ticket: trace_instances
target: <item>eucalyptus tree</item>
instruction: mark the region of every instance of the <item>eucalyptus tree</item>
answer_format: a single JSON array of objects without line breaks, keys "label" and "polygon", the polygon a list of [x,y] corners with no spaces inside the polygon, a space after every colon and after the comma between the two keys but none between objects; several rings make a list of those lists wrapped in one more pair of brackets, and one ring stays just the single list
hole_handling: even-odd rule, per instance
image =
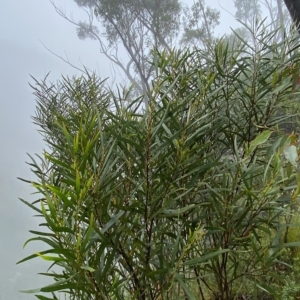
[{"label": "eucalyptus tree", "polygon": [[[190,8],[179,0],[83,0],[74,0],[80,9],[86,11],[88,16],[87,21],[77,21],[68,17],[66,13],[55,4],[54,0],[50,0],[58,13],[64,18],[74,24],[77,28],[77,34],[80,39],[84,39],[89,38],[98,41],[101,53],[116,67],[120,69],[129,81],[137,90],[138,94],[145,94],[149,92],[153,73],[153,69],[150,62],[151,58],[150,54],[153,49],[166,49],[169,53],[171,48],[178,45],[180,41],[186,46],[193,44],[204,48],[208,48],[213,38],[214,30],[215,26],[219,24],[219,12],[206,5],[204,0],[196,0]],[[124,58],[124,51],[127,57]]]},{"label": "eucalyptus tree", "polygon": [[236,18],[248,24],[249,24],[252,28],[256,20],[261,18],[262,11],[261,10],[261,5],[259,0],[247,1],[249,0],[233,0],[235,8],[237,9],[235,15]]},{"label": "eucalyptus tree", "polygon": [[223,41],[217,43],[212,54],[200,49],[180,51],[166,50],[153,52],[153,67],[156,75],[149,94],[149,105],[145,111],[138,110],[142,95],[125,107],[121,104],[131,95],[127,93],[115,95],[104,88],[104,83],[93,74],[75,78],[64,78],[57,85],[37,80],[33,86],[37,102],[36,114],[33,118],[44,138],[47,147],[43,154],[31,158],[30,166],[36,177],[31,183],[38,193],[36,202],[22,201],[36,212],[41,219],[41,230],[31,231],[34,237],[25,242],[42,241],[49,247],[24,258],[22,262],[37,258],[44,259],[61,268],[55,272],[47,271],[44,275],[52,277],[54,281],[51,285],[31,291],[41,300],[59,299],[54,293],[65,292],[70,299],[86,300],[97,299],[222,299],[247,298],[254,293],[262,297],[261,291],[277,294],[271,284],[277,278],[274,264],[280,265],[279,257],[282,248],[300,243],[284,244],[281,237],[285,224],[281,224],[281,216],[287,212],[288,207],[299,200],[300,187],[299,168],[299,146],[296,136],[280,131],[280,123],[290,116],[278,116],[278,110],[296,100],[290,96],[293,92],[292,78],[299,64],[299,40],[291,36],[277,44],[270,44],[271,37],[261,25],[254,34],[260,46],[249,51],[247,40],[236,47],[229,48]]}]

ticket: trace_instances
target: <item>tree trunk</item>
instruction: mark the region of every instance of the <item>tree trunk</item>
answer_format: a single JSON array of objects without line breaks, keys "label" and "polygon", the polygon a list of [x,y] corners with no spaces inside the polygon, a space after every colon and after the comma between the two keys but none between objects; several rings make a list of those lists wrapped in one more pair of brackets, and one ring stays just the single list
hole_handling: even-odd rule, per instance
[{"label": "tree trunk", "polygon": [[291,16],[294,24],[295,24],[297,29],[300,35],[300,0],[284,0],[285,3],[287,8],[288,9]]}]

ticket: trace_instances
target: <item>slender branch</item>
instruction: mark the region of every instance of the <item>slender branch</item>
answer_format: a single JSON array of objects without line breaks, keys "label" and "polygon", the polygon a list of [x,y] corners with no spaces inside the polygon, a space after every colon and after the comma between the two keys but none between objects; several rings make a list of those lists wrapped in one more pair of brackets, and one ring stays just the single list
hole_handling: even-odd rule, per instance
[{"label": "slender branch", "polygon": [[51,50],[40,40],[39,40],[41,44],[42,44],[44,48],[52,54],[66,63],[75,69],[85,74],[87,74],[86,70],[80,68],[71,63],[65,51],[66,58],[67,57],[66,59],[61,56],[60,56]]},{"label": "slender branch", "polygon": [[141,76],[142,81],[145,85],[148,92],[150,89],[150,88],[145,76],[138,61],[127,42],[121,33],[118,27],[112,18],[108,18],[108,19],[113,26],[122,41],[125,48],[130,56],[134,62],[139,72],[140,78]]}]

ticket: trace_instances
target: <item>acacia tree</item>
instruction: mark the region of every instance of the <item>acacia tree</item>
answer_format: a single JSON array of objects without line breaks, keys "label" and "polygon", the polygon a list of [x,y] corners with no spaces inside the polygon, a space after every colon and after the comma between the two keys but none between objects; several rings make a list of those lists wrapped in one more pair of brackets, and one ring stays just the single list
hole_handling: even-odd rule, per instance
[{"label": "acacia tree", "polygon": [[[276,294],[270,283],[275,280],[274,264],[279,264],[280,248],[299,244],[282,244],[280,216],[286,213],[288,207],[297,201],[300,189],[297,137],[280,132],[278,127],[287,117],[276,114],[282,107],[296,100],[290,97],[293,90],[292,77],[299,64],[299,55],[295,50],[299,45],[298,39],[289,38],[275,45],[270,43],[272,37],[262,29],[256,33],[260,40],[260,47],[248,51],[247,42],[232,50],[222,42],[217,43],[212,56],[201,50],[187,51],[155,52],[153,65],[157,75],[151,89],[148,107],[142,114],[138,109],[141,96],[126,107],[119,104],[124,101],[103,89],[103,83],[95,75],[71,79],[65,78],[57,85],[37,81],[34,90],[38,102],[34,121],[40,128],[48,148],[39,159],[32,158],[30,165],[37,178],[32,184],[41,196],[33,203],[21,200],[38,213],[42,220],[41,225],[46,230],[30,231],[36,236],[25,243],[37,240],[45,243],[49,248],[25,258],[22,262],[39,257],[63,268],[60,273],[44,273],[54,279],[54,284],[30,292],[67,292],[70,299],[86,300],[97,299],[222,299],[247,298],[255,288]],[[37,295],[37,299],[58,299],[54,294],[50,296]]]},{"label": "acacia tree", "polygon": [[[150,63],[152,59],[150,54],[153,49],[165,50],[169,51],[181,41],[186,46],[191,44],[205,48],[209,48],[213,37],[214,28],[219,22],[219,12],[207,6],[203,0],[198,0],[189,8],[178,0],[78,0],[74,0],[80,8],[86,11],[88,16],[88,21],[76,21],[70,18],[55,4],[53,0],[50,0],[56,10],[62,17],[76,25],[78,37],[82,39],[90,38],[99,41],[100,52],[104,55],[117,67],[122,71],[129,81],[137,90],[138,94],[147,94],[150,90],[150,84],[153,73],[153,69]],[[127,55],[127,61],[120,53],[125,51]]]}]

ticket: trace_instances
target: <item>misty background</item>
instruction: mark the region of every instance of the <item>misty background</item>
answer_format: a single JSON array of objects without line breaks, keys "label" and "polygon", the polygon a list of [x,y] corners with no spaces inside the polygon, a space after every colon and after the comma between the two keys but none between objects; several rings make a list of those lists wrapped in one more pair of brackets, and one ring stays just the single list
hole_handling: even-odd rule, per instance
[{"label": "misty background", "polygon": [[[36,242],[31,243],[23,249],[24,242],[31,237],[29,230],[37,230],[37,224],[41,221],[33,217],[34,212],[17,199],[20,197],[28,201],[36,200],[35,195],[31,195],[33,189],[27,184],[17,179],[17,177],[34,180],[34,177],[25,161],[30,161],[26,153],[33,155],[41,153],[44,145],[41,137],[32,123],[31,117],[35,110],[35,99],[28,83],[34,83],[30,75],[41,81],[50,72],[48,79],[55,82],[60,79],[62,75],[67,76],[80,75],[80,72],[52,54],[45,48],[43,44],[56,54],[69,59],[72,63],[80,68],[84,65],[89,71],[95,71],[102,79],[109,77],[108,84],[115,84],[122,81],[115,73],[109,62],[99,54],[99,49],[96,41],[84,40],[79,40],[74,26],[63,19],[57,14],[48,0],[3,0],[0,12],[0,119],[1,123],[0,132],[0,250],[1,263],[0,274],[0,299],[34,299],[34,294],[20,294],[19,290],[38,288],[47,282],[45,278],[36,273],[46,271],[50,265],[38,258],[16,266],[16,262],[33,253],[41,250],[43,246]],[[238,25],[233,17],[235,10],[231,0],[210,0],[206,2],[211,7],[219,9],[221,13],[220,24],[215,32],[221,35],[230,31],[230,26],[234,27]],[[85,17],[73,1],[61,0],[55,3],[73,17],[79,19]],[[192,4],[193,0],[185,0],[186,4]]]}]

